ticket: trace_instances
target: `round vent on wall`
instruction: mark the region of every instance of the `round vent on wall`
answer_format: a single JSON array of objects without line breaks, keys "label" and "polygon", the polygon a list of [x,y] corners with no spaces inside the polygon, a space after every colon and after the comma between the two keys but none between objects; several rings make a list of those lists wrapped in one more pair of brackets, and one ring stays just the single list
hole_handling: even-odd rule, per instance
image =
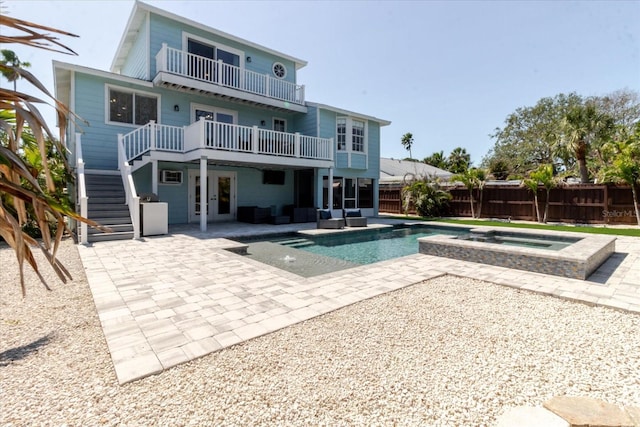
[{"label": "round vent on wall", "polygon": [[279,62],[275,62],[273,65],[273,74],[277,77],[281,79],[285,77],[287,72],[286,68],[283,64]]}]

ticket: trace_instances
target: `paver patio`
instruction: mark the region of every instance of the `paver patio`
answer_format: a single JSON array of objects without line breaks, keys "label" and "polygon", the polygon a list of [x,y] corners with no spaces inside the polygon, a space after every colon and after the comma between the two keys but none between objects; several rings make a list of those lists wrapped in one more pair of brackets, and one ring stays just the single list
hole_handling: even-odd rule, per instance
[{"label": "paver patio", "polygon": [[[133,240],[97,243],[78,247],[119,383],[130,382],[221,349],[323,314],[362,300],[446,274],[468,277],[563,298],[640,313],[640,238],[620,237],[616,242],[616,253],[586,281],[559,277],[418,254],[305,279],[225,250],[238,244],[227,237],[292,231],[315,228],[315,224],[263,225],[226,223],[210,225],[210,230],[204,233],[191,226],[171,226],[169,235]],[[379,219],[369,223],[391,223],[391,220]]]}]

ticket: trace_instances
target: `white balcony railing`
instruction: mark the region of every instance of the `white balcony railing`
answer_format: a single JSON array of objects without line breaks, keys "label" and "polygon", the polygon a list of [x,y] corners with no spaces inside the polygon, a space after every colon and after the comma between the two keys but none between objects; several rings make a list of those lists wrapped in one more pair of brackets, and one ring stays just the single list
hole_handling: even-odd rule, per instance
[{"label": "white balcony railing", "polygon": [[197,122],[184,127],[161,125],[152,122],[122,136],[122,147],[127,163],[151,151],[157,151],[185,153],[198,149],[219,150],[259,155],[291,157],[304,159],[333,161],[333,139],[308,136],[295,133],[280,132],[271,130],[212,121],[202,118]]},{"label": "white balcony railing", "polygon": [[161,49],[156,56],[156,71],[169,73],[216,85],[240,90],[246,92],[300,105],[304,105],[304,86],[295,84],[291,82],[275,78],[265,74],[261,74],[225,63],[221,60],[215,60],[192,54],[188,52],[168,47],[167,44],[163,44]]}]

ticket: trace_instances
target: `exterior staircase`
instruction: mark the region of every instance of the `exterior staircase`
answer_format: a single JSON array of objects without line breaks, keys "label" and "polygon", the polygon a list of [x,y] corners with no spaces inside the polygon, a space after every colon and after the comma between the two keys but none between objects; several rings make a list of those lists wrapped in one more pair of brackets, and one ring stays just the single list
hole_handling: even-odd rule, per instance
[{"label": "exterior staircase", "polygon": [[134,235],[129,208],[125,203],[126,197],[121,175],[86,174],[85,179],[88,201],[88,218],[106,227],[108,227],[114,232],[106,233],[92,227],[88,227],[88,241],[90,242],[133,239]]}]

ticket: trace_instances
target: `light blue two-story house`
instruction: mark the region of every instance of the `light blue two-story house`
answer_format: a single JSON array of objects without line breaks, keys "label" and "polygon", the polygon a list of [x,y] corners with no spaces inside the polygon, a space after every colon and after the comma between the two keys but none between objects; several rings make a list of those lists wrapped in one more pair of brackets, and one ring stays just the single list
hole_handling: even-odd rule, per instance
[{"label": "light blue two-story house", "polygon": [[[298,82],[297,71],[306,65],[305,61],[220,31],[141,2],[136,1],[109,72],[61,62],[54,62],[55,94],[79,118],[68,128],[68,140],[78,179],[73,193],[81,213],[112,227],[115,235],[130,238],[140,236],[140,202],[154,195],[165,205],[169,224],[198,223],[203,231],[217,221],[238,221],[238,212],[251,216],[250,207],[268,208],[271,217],[290,215],[293,209],[331,207],[338,216],[343,208],[360,208],[364,216],[377,216],[381,127],[391,123],[368,115],[307,101],[304,86]],[[81,229],[80,241],[98,240],[99,236]]]}]

